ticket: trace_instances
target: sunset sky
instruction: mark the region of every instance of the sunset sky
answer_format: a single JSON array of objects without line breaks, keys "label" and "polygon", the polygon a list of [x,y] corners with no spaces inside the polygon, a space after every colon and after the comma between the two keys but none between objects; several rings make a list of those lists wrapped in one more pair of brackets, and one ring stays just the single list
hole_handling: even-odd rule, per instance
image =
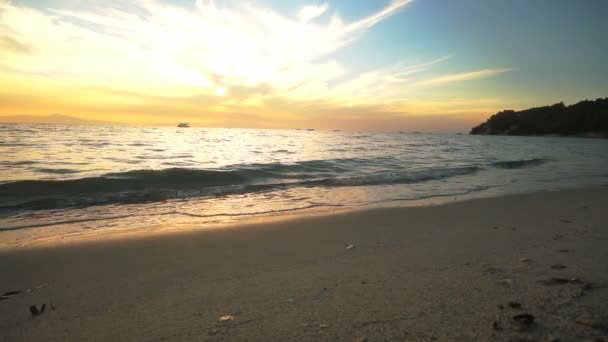
[{"label": "sunset sky", "polygon": [[464,131],[500,110],[549,104],[561,101],[568,103],[608,96],[608,0],[414,0],[259,1],[213,0],[0,0],[0,115],[39,115],[57,113],[83,118],[134,124],[159,125],[187,121],[197,126],[385,130]]}]

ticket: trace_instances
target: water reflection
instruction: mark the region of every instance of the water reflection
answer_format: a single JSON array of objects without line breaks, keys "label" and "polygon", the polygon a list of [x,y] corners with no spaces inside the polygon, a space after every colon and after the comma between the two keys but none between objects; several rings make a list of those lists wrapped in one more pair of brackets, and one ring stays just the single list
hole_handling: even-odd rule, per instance
[{"label": "water reflection", "polygon": [[[0,125],[0,208],[0,227],[14,231],[29,227],[29,237],[45,238],[44,232],[61,236],[158,229],[184,229],[237,222],[256,216],[276,215],[296,211],[324,211],[360,207],[396,201],[407,201],[445,196],[478,196],[603,184],[608,182],[608,141],[588,139],[501,137],[384,133],[364,133],[282,130],[236,129],[99,127],[38,125]],[[86,178],[86,186],[68,186],[66,182],[48,184],[52,180],[67,181]],[[14,183],[22,180],[39,180],[47,183]],[[151,173],[131,172],[135,170],[157,170]],[[122,179],[109,184],[108,179]]]}]

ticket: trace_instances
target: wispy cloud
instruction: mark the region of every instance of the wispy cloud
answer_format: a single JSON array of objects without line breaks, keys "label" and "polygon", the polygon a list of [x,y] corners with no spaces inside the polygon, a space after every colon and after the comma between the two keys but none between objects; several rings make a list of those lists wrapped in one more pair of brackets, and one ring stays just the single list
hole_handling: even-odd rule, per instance
[{"label": "wispy cloud", "polygon": [[504,73],[514,70],[513,68],[501,68],[497,69],[486,69],[468,72],[458,73],[446,75],[425,80],[418,82],[419,85],[432,85],[448,83],[465,81],[483,78],[493,76]]},{"label": "wispy cloud", "polygon": [[360,30],[370,28],[378,23],[394,14],[402,8],[412,2],[414,0],[393,0],[390,5],[386,7],[380,11],[374,14],[350,24],[345,27],[345,32],[351,33],[356,32]]},{"label": "wispy cloud", "polygon": [[311,5],[305,6],[300,10],[298,14],[298,18],[303,22],[308,22],[323,15],[328,9],[329,7],[328,3],[324,3],[320,5]]},{"label": "wispy cloud", "polygon": [[28,46],[28,54],[1,56],[0,67],[31,73],[53,73],[57,78],[83,84],[132,90],[151,95],[188,96],[199,94],[224,94],[229,97],[233,88],[256,88],[262,86],[280,93],[308,85],[321,84],[346,74],[345,66],[330,58],[330,54],[355,40],[367,30],[395,13],[411,1],[407,0],[393,1],[379,11],[354,22],[344,23],[336,14],[324,24],[315,19],[328,10],[329,4],[305,6],[296,17],[286,16],[270,9],[251,4],[227,7],[210,0],[198,0],[189,8],[158,0],[134,0],[102,6],[82,6],[78,9],[68,8],[42,10],[0,0],[0,36],[14,46]]},{"label": "wispy cloud", "polygon": [[438,64],[444,63],[453,57],[451,54],[428,61],[408,62],[402,62],[392,65],[371,71],[365,72],[337,85],[332,91],[335,96],[342,98],[351,104],[358,103],[365,101],[370,98],[377,100],[387,100],[393,98],[401,98],[408,95],[403,93],[410,89],[415,82],[415,76],[431,69]]},{"label": "wispy cloud", "polygon": [[0,0],[0,98],[11,99],[10,106],[4,101],[0,112],[21,112],[25,102],[33,112],[43,113],[52,108],[74,114],[94,111],[115,120],[128,115],[142,122],[176,113],[200,118],[199,122],[222,124],[222,118],[229,116],[235,120],[241,112],[248,126],[254,118],[280,126],[284,122],[335,115],[362,123],[366,114],[379,121],[390,118],[402,123],[401,114],[450,115],[473,112],[475,108],[492,109],[498,104],[472,101],[456,102],[444,93],[441,98],[431,95],[429,86],[493,76],[512,70],[496,68],[433,77],[437,66],[451,63],[455,56],[394,56],[394,63],[364,70],[349,70],[347,61],[338,59],[336,51],[356,41],[376,25],[403,10],[412,0],[385,0],[386,6],[357,20],[345,21],[333,12],[328,2],[311,3],[290,16],[254,3],[235,1],[191,0],[190,5],[179,6],[168,0],[85,1],[77,7],[41,8],[26,6],[16,1]]}]

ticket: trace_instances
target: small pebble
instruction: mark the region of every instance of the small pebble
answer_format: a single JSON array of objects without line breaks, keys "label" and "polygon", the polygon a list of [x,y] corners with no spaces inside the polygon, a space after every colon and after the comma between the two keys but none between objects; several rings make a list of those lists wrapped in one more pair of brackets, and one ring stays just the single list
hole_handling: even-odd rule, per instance
[{"label": "small pebble", "polygon": [[508,303],[509,307],[516,309],[519,309],[523,306],[520,303],[512,301],[509,301]]},{"label": "small pebble", "polygon": [[41,308],[39,310],[36,305],[31,305],[29,308],[30,312],[33,316],[37,316],[40,315],[45,312],[46,306],[46,304],[42,304]]},{"label": "small pebble", "polygon": [[232,321],[234,320],[234,316],[230,315],[224,315],[219,318],[219,321],[223,322]]},{"label": "small pebble", "polygon": [[521,325],[524,326],[529,326],[533,324],[534,324],[535,317],[533,315],[529,314],[519,314],[514,316],[513,315],[513,319]]}]

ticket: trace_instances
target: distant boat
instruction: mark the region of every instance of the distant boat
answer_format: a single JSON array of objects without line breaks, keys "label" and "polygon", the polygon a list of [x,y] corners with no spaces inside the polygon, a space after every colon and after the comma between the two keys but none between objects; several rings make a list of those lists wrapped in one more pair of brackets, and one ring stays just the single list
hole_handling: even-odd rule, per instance
[{"label": "distant boat", "polygon": [[179,123],[177,127],[182,128],[189,128],[190,126],[190,124],[186,122],[181,122],[183,123]]},{"label": "distant boat", "polygon": [[309,128],[305,130],[309,131],[315,131],[315,129]]}]

